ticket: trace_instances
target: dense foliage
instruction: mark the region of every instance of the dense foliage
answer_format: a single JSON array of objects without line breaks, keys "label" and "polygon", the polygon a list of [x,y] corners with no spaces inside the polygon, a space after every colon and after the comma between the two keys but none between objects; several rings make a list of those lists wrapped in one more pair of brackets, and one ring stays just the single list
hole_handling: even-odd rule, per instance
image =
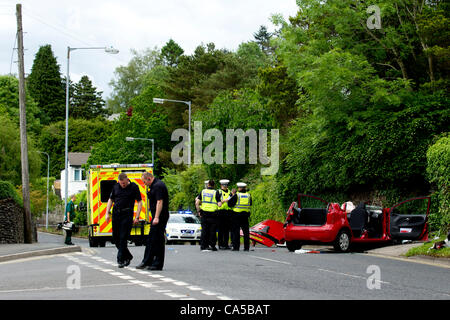
[{"label": "dense foliage", "polygon": [[439,139],[434,144],[430,146],[427,152],[427,172],[431,182],[435,185],[437,191],[433,194],[436,201],[435,207],[437,210],[432,214],[430,219],[434,229],[440,229],[444,235],[449,231],[445,229],[450,225],[450,165],[449,167],[450,159],[450,138],[448,135]]}]

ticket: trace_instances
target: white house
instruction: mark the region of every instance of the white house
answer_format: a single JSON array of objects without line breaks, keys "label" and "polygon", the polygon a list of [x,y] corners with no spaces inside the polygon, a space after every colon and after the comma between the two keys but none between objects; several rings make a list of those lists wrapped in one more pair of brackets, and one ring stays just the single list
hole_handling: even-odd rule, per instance
[{"label": "white house", "polygon": [[[86,164],[89,157],[91,153],[72,153],[68,152],[68,195],[69,197],[74,194],[76,194],[87,189],[87,183],[84,170],[82,167],[82,165]],[[65,170],[61,170],[61,198],[64,199],[65,197]]]}]

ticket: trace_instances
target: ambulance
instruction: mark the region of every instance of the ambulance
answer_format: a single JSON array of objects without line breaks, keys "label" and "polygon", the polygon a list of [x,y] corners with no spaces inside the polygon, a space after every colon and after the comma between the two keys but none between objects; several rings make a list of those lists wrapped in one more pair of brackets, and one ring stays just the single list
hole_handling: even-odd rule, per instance
[{"label": "ambulance", "polygon": [[[111,164],[109,165],[91,165],[87,177],[87,215],[89,242],[90,247],[104,247],[107,241],[113,242],[112,233],[112,218],[107,223],[105,220],[107,203],[113,187],[118,181],[118,177],[121,172],[126,173],[130,181],[137,184],[141,193],[143,203],[141,211],[139,214],[139,224],[134,224],[129,236],[129,240],[137,246],[143,245],[149,234],[151,222],[151,216],[149,212],[149,205],[147,195],[147,188],[141,178],[144,172],[149,172],[153,174],[153,164]],[[136,216],[137,205],[136,201],[134,211]]]}]

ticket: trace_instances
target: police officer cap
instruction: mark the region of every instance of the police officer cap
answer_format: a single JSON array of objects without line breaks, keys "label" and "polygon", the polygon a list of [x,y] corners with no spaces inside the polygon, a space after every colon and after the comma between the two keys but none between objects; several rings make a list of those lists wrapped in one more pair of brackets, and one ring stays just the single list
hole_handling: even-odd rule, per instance
[{"label": "police officer cap", "polygon": [[228,185],[230,181],[226,179],[223,179],[218,182],[222,185]]},{"label": "police officer cap", "polygon": [[248,185],[246,183],[240,182],[238,184],[237,182],[237,187],[242,188],[246,187]]}]

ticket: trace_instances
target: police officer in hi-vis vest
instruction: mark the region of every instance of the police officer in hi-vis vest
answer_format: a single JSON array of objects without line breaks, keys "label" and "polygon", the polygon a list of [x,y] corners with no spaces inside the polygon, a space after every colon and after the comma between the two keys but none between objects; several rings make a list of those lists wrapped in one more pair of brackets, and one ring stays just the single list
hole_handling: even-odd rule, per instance
[{"label": "police officer in hi-vis vest", "polygon": [[240,182],[237,183],[238,191],[232,189],[232,196],[228,200],[224,200],[224,202],[227,202],[229,206],[233,210],[231,221],[231,238],[233,247],[233,251],[239,251],[240,243],[240,229],[242,229],[244,237],[244,251],[249,251],[250,246],[249,229],[249,220],[252,201],[250,194],[246,190],[247,184]]},{"label": "police officer in hi-vis vest", "polygon": [[219,249],[223,250],[230,249],[229,244],[230,235],[231,227],[231,217],[232,211],[227,202],[224,202],[224,200],[230,198],[231,194],[230,190],[228,189],[228,185],[230,181],[226,179],[223,179],[219,181],[221,188],[217,191],[220,195],[221,206],[218,207],[218,241]]},{"label": "police officer in hi-vis vest", "polygon": [[202,192],[197,196],[196,201],[196,207],[201,219],[201,225],[202,229],[201,238],[201,245],[200,249],[203,251],[217,251],[216,244],[216,231],[218,223],[217,216],[218,207],[218,203],[220,200],[220,195],[214,188],[215,184],[213,180],[209,180],[207,188],[202,190]]}]

